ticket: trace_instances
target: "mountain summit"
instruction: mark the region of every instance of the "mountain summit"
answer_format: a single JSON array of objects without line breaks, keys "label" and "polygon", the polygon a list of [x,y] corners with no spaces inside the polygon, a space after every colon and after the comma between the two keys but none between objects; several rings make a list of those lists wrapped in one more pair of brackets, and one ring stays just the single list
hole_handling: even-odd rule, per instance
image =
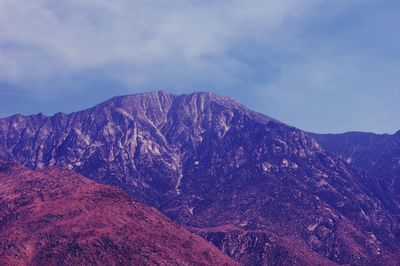
[{"label": "mountain summit", "polygon": [[46,166],[57,166],[75,171],[102,183],[109,184],[122,188],[134,198],[157,208],[176,222],[209,240],[227,254],[245,265],[272,265],[277,264],[304,265],[327,265],[331,264],[374,265],[383,261],[389,264],[400,248],[398,220],[400,207],[380,186],[375,177],[357,169],[342,159],[323,150],[317,142],[302,131],[250,110],[231,99],[208,93],[196,93],[179,96],[163,92],[156,92],[114,98],[89,109],[67,115],[59,113],[51,117],[41,115],[29,116],[18,115],[0,120],[0,159],[17,162],[34,169],[40,169]]}]

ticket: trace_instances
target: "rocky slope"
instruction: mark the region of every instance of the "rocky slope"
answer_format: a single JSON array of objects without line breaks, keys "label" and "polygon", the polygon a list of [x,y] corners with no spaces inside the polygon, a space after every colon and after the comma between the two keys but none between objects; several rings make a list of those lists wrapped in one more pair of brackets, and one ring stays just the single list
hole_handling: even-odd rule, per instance
[{"label": "rocky slope", "polygon": [[[360,265],[375,264],[374,258],[385,260],[399,250],[399,206],[380,186],[374,176],[366,174],[337,157],[321,149],[316,141],[309,137],[302,131],[250,110],[230,99],[207,93],[198,93],[178,96],[162,92],[117,97],[89,109],[68,115],[60,113],[50,117],[41,115],[27,116],[18,115],[0,120],[0,158],[18,162],[32,168],[41,168],[45,166],[58,166],[70,169],[103,183],[119,186],[132,196],[159,209],[179,224],[198,229],[201,235],[212,242],[227,254],[248,265],[273,265],[303,263],[326,265],[327,258],[332,263]],[[219,236],[218,228],[239,228],[239,234],[221,231]],[[204,228],[214,228],[211,232]],[[277,241],[269,241],[270,236]]]},{"label": "rocky slope", "polygon": [[392,135],[386,134],[378,134],[358,132],[351,132],[340,134],[309,134],[321,144],[324,149],[331,153],[344,159],[349,163],[358,167],[377,177],[378,181],[384,188],[386,192],[394,195],[400,201],[400,131]]},{"label": "rocky slope", "polygon": [[157,211],[134,201],[118,189],[96,183],[70,171],[51,168],[35,172],[14,164],[0,162],[0,265],[237,265],[206,241],[175,225]]}]

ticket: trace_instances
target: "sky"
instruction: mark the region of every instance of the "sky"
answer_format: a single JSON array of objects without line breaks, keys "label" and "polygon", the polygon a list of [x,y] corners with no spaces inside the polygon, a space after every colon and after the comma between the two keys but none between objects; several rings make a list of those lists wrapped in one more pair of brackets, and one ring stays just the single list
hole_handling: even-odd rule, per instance
[{"label": "sky", "polygon": [[32,114],[41,112],[50,115],[60,111],[68,113],[90,107],[114,96],[161,90],[179,94],[197,91],[207,91],[231,97],[252,109],[307,131],[323,133],[336,133],[348,131],[367,131],[379,133],[393,133],[400,129],[400,1],[396,0],[224,0],[168,0],[0,0],[0,118],[17,113]]}]

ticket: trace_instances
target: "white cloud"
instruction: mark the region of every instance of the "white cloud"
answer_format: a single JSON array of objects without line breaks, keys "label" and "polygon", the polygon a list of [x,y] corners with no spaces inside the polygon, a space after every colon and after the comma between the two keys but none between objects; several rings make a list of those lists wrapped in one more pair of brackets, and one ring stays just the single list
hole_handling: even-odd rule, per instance
[{"label": "white cloud", "polygon": [[[0,107],[10,102],[12,92],[27,95],[51,103],[58,99],[60,103],[47,109],[58,112],[61,104],[68,111],[86,107],[84,100],[79,108],[75,105],[77,92],[92,104],[117,94],[159,89],[168,89],[174,92],[183,92],[204,89],[231,96],[262,112],[309,130],[333,131],[352,128],[352,124],[359,123],[358,129],[377,128],[388,131],[398,127],[397,119],[399,108],[395,100],[399,98],[399,38],[396,31],[398,22],[396,1],[362,0],[248,0],[169,0],[0,0],[0,96]],[[8,114],[19,112],[18,106],[13,109],[6,106]],[[366,113],[372,122],[362,122]],[[41,103],[33,109],[43,109]],[[386,114],[386,120],[381,119],[382,114]],[[337,121],[344,121],[341,127]]]},{"label": "white cloud", "polygon": [[170,1],[86,0],[54,1],[37,0],[2,0],[0,4],[0,66],[3,70],[0,74],[0,80],[7,82],[44,82],[58,76],[69,77],[82,71],[103,70],[109,77],[134,85],[144,85],[153,79],[155,71],[165,75],[179,72],[183,73],[181,79],[198,76],[207,79],[204,75],[218,76],[227,80],[234,79],[229,73],[230,69],[239,67],[243,62],[229,56],[228,52],[241,42],[262,39],[278,44],[283,32],[290,35],[290,26],[296,19],[300,19],[321,2],[317,1],[264,0],[250,1],[186,1],[180,0]]}]

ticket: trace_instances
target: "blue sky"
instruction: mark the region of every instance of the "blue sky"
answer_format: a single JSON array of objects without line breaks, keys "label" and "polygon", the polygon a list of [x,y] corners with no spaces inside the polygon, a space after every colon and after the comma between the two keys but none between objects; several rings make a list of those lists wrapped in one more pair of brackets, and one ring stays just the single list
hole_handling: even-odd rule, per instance
[{"label": "blue sky", "polygon": [[0,5],[0,117],[18,113],[29,114],[41,112],[49,115],[58,111],[71,112],[86,108],[116,95],[137,93],[147,91],[164,90],[179,94],[205,90],[232,97],[253,109],[305,130],[317,132],[369,131],[381,133],[393,133],[400,129],[400,33],[400,0],[307,0],[205,1],[173,0],[169,1],[93,0],[48,1],[44,0],[1,0]]}]

